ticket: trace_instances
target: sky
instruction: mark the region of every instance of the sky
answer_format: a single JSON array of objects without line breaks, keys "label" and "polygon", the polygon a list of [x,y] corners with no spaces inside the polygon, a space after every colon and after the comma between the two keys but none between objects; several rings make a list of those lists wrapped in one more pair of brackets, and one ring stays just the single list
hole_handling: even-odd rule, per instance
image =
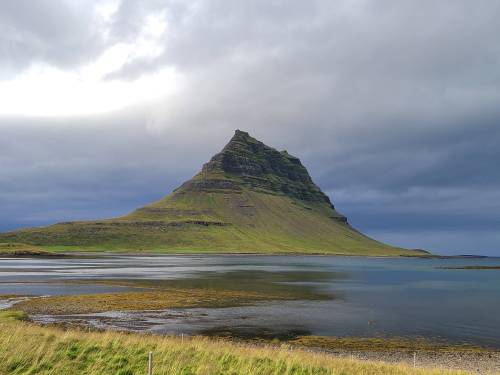
[{"label": "sky", "polygon": [[65,221],[118,216],[163,196],[198,172],[202,164],[223,147],[238,128],[271,146],[299,157],[314,179],[355,227],[375,238],[398,246],[426,249],[439,254],[473,254],[500,255],[500,27],[500,1],[438,0],[312,0],[197,1],[137,0],[20,0],[0,2],[0,231]]}]

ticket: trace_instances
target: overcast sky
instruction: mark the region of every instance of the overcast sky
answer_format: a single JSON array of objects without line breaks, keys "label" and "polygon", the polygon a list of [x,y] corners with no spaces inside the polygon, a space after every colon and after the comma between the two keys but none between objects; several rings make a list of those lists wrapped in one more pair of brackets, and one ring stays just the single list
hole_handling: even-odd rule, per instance
[{"label": "overcast sky", "polygon": [[206,161],[223,147],[238,127],[266,143],[300,157],[314,179],[355,227],[384,242],[412,248],[422,248],[444,254],[479,254],[500,255],[500,26],[500,1],[440,0],[241,1],[93,0],[20,0],[0,2],[0,231],[70,220],[117,216],[161,197],[195,174]]}]

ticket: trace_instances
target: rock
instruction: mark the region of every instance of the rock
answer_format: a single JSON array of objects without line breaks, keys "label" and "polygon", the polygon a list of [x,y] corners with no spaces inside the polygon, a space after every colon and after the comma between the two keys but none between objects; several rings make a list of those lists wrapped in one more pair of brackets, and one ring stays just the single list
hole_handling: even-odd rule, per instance
[{"label": "rock", "polygon": [[[291,155],[286,151],[279,152],[250,136],[247,132],[236,130],[234,135],[221,152],[212,157],[210,161],[204,165],[202,171],[193,179],[184,184],[181,188],[189,191],[212,190],[240,190],[244,187],[263,192],[282,194],[297,199],[308,201],[326,202],[333,208],[329,199],[312,180],[307,170],[298,158]],[[218,176],[217,180],[213,176]]]}]

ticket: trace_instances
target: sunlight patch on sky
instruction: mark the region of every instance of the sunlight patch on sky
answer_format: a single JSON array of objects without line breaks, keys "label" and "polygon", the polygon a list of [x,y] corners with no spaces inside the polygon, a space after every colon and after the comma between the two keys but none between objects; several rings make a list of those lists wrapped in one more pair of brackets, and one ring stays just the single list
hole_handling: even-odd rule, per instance
[{"label": "sunlight patch on sky", "polygon": [[[155,14],[147,17],[140,31],[133,40],[112,45],[103,52],[94,62],[69,70],[64,70],[45,63],[34,63],[29,69],[9,80],[0,81],[0,115],[47,116],[63,116],[84,115],[114,111],[129,106],[152,101],[173,94],[181,87],[181,75],[172,67],[166,66],[156,72],[142,75],[133,80],[111,78],[107,75],[118,71],[126,65],[137,60],[146,61],[156,58],[163,53],[167,28],[164,14]],[[108,2],[96,10],[104,23],[110,23],[117,7],[117,2]]]},{"label": "sunlight patch on sky", "polygon": [[[107,112],[150,101],[173,94],[179,88],[181,80],[173,68],[164,68],[153,74],[145,75],[133,81],[111,80],[98,80],[97,66],[89,67],[88,71],[81,74],[77,72],[66,72],[59,69],[43,65],[36,65],[15,80],[4,82],[0,85],[0,100],[3,104],[0,108],[0,115],[49,116],[59,116],[82,115]],[[101,72],[107,71],[107,64],[103,64]]]}]

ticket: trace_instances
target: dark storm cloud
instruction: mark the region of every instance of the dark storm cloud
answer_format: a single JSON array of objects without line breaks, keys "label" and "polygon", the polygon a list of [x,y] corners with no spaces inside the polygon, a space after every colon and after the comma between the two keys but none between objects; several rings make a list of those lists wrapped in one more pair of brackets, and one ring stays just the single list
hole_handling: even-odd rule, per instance
[{"label": "dark storm cloud", "polygon": [[426,247],[445,252],[486,252],[499,254],[500,161],[500,92],[499,1],[324,1],[152,1],[123,0],[110,24],[106,41],[88,25],[93,16],[89,10],[77,15],[67,2],[37,10],[48,14],[47,20],[33,19],[36,8],[26,9],[28,2],[0,6],[1,27],[16,31],[2,34],[0,48],[3,64],[25,66],[36,60],[68,67],[95,57],[110,43],[133,41],[150,15],[164,18],[167,28],[160,42],[165,48],[159,56],[130,59],[122,68],[108,75],[109,79],[132,80],[170,66],[185,78],[182,90],[168,100],[121,113],[74,119],[1,119],[0,160],[2,171],[0,178],[0,221],[5,229],[23,225],[119,214],[163,195],[189,177],[226,142],[235,128],[244,129],[267,143],[301,157],[315,179],[353,224],[376,237],[410,247]]}]

